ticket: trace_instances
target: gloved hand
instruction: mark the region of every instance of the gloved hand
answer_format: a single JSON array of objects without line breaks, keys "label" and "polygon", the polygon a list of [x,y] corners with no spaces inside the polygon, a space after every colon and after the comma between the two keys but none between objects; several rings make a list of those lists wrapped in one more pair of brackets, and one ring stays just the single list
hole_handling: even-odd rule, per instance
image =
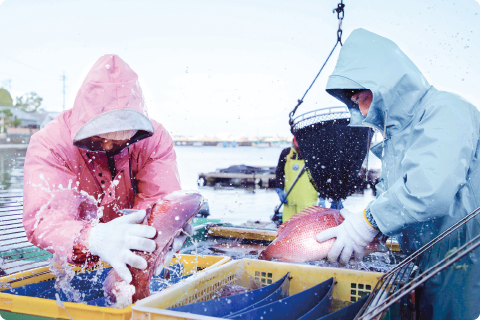
[{"label": "gloved hand", "polygon": [[174,238],[173,242],[171,247],[166,254],[163,264],[158,266],[155,270],[154,274],[157,276],[160,274],[164,267],[168,266],[170,262],[173,258],[175,254],[179,252],[186,240],[188,236],[192,236],[194,234],[194,230],[192,224],[190,223],[186,223],[183,228],[182,232]]},{"label": "gloved hand", "polygon": [[284,203],[288,203],[288,200],[286,199],[286,195],[283,189],[279,188],[275,188],[275,190],[277,193],[281,202]]},{"label": "gloved hand", "polygon": [[137,224],[143,221],[146,215],[146,210],[128,210],[133,213],[119,217],[107,223],[101,223],[91,229],[88,244],[89,251],[94,255],[98,255],[103,260],[111,265],[122,279],[128,283],[132,282],[132,277],[127,265],[143,270],[147,267],[147,263],[145,259],[135,254],[131,250],[135,250],[151,252],[155,250],[156,246],[155,242],[147,238],[154,238],[157,232],[155,228],[150,226]]},{"label": "gloved hand", "polygon": [[355,260],[360,261],[363,257],[366,246],[372,241],[379,231],[371,227],[364,216],[363,212],[353,213],[346,209],[339,210],[346,221],[337,226],[326,230],[316,235],[316,239],[319,243],[334,238],[336,238],[335,242],[328,254],[327,257],[330,262],[334,262],[340,257],[339,262],[346,265],[354,252]]}]

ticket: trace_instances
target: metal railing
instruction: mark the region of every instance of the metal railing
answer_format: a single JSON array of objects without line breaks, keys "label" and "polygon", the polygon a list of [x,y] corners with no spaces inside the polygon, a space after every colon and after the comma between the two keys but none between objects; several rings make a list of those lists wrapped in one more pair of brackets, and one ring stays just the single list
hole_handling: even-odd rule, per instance
[{"label": "metal railing", "polygon": [[295,132],[309,125],[321,122],[326,121],[341,119],[350,119],[350,113],[346,106],[333,106],[329,107],[322,108],[312,111],[306,113],[298,116],[293,119],[292,129]]},{"label": "metal railing", "polygon": [[0,274],[7,275],[32,269],[48,265],[48,260],[52,255],[48,252],[40,249],[29,242],[26,235],[22,222],[23,210],[23,197],[20,192],[12,192],[0,192]]},{"label": "metal railing", "polygon": [[[415,290],[417,289],[440,272],[450,267],[463,267],[454,265],[455,263],[480,246],[480,233],[459,247],[455,247],[448,251],[444,258],[425,270],[421,270],[419,266],[419,261],[427,257],[429,258],[433,250],[444,241],[449,241],[450,237],[454,237],[453,233],[463,227],[468,223],[479,223],[475,219],[480,212],[480,208],[477,208],[469,214],[450,227],[421,248],[408,257],[395,267],[380,278],[372,293],[364,305],[355,319],[369,320],[370,319],[381,319],[388,309],[405,298],[410,298],[410,301],[414,299]],[[404,308],[402,317],[406,317],[410,319],[418,319],[415,308]]]}]

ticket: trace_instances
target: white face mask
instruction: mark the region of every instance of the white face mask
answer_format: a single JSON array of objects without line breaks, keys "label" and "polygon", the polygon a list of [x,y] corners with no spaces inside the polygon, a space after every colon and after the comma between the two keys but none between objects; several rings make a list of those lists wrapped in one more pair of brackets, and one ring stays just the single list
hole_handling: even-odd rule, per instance
[{"label": "white face mask", "polygon": [[137,130],[122,130],[124,131],[119,131],[101,134],[96,135],[104,139],[119,140],[127,140],[133,137],[137,132]]}]

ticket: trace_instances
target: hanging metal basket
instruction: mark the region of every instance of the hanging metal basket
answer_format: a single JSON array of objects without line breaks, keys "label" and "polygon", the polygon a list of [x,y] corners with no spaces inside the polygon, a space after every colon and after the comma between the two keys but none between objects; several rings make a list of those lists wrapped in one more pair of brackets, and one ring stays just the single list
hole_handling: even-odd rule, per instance
[{"label": "hanging metal basket", "polygon": [[367,154],[370,141],[372,137],[371,129],[360,127],[349,127],[350,119],[350,114],[346,106],[323,108],[303,114],[293,119],[291,129],[297,141],[306,165],[310,179],[320,197],[336,200],[343,200],[361,186],[361,179],[358,173]]}]

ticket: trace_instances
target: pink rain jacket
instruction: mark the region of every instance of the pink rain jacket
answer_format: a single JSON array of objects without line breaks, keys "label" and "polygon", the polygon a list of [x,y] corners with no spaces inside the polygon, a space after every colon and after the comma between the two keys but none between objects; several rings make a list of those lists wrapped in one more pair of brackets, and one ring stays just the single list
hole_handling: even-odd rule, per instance
[{"label": "pink rain jacket", "polygon": [[[99,259],[88,254],[88,236],[99,207],[103,207],[103,215],[99,222],[107,222],[121,215],[117,210],[127,208],[144,209],[167,194],[181,189],[172,139],[162,125],[148,118],[142,93],[136,73],[117,55],[105,55],[98,60],[85,79],[77,95],[73,108],[62,113],[44,128],[32,136],[25,160],[23,224],[29,241],[39,247],[67,258],[68,263],[91,264]],[[137,130],[128,147],[110,156],[110,166],[106,151],[97,151],[88,143],[91,136],[122,130]],[[112,177],[112,165],[117,176]]]}]

